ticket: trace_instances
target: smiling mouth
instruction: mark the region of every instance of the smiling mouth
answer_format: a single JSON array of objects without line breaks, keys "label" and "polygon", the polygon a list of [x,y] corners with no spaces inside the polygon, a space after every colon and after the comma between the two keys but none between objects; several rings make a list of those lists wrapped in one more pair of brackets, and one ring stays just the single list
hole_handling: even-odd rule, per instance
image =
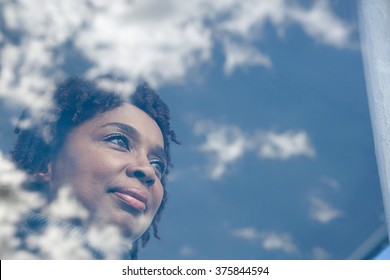
[{"label": "smiling mouth", "polygon": [[148,201],[146,194],[142,193],[144,192],[140,190],[113,190],[111,193],[117,197],[122,202],[134,209],[140,212],[142,212],[146,210],[147,201]]}]

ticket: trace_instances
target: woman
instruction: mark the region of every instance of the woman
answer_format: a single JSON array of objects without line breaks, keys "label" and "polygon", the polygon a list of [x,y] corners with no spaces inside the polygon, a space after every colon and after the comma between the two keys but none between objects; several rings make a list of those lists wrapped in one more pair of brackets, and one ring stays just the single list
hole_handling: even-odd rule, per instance
[{"label": "woman", "polygon": [[[150,229],[154,230],[154,236],[158,239],[158,230],[157,226],[166,202],[166,176],[171,165],[170,148],[170,141],[178,143],[174,132],[170,128],[168,106],[146,85],[139,87],[127,102],[118,94],[100,89],[93,84],[78,78],[71,78],[59,86],[54,94],[54,105],[47,119],[24,128],[20,127],[16,129],[18,135],[15,148],[11,155],[17,166],[32,175],[34,185],[47,194],[48,203],[46,209],[57,199],[62,190],[69,189],[81,208],[87,210],[86,215],[80,215],[59,223],[62,228],[81,228],[82,236],[87,236],[88,228],[93,227],[102,229],[112,226],[120,229],[120,234],[133,244],[130,255],[133,259],[137,257],[138,239],[145,245],[150,236]],[[41,230],[40,226],[53,224],[50,216],[46,219],[44,208],[37,210],[25,223],[29,229],[20,235],[29,236],[30,228],[34,232]],[[101,240],[92,242],[87,238],[84,246],[90,249],[96,258],[105,258],[110,248],[102,250]],[[122,248],[113,254],[125,259],[128,252]],[[22,120],[26,120],[27,116],[23,115]]]}]

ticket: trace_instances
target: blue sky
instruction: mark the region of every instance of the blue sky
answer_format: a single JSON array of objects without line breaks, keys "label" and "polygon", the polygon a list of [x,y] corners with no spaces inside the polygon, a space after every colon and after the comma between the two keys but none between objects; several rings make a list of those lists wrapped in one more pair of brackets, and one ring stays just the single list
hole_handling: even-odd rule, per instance
[{"label": "blue sky", "polygon": [[[174,167],[169,182],[169,202],[160,226],[161,241],[152,241],[140,254],[140,259],[345,259],[358,256],[362,244],[373,239],[373,235],[385,223],[377,169],[360,51],[355,1],[215,1],[214,5],[200,0],[186,4],[171,0],[158,5],[154,1],[130,2],[117,0],[108,5],[100,1],[91,1],[93,9],[84,2],[69,1],[52,8],[46,0],[41,11],[24,2],[22,6],[4,0],[4,32],[0,42],[2,48],[3,84],[0,93],[2,111],[5,116],[0,125],[3,154],[9,149],[12,123],[24,105],[41,106],[35,97],[46,92],[55,81],[73,73],[103,80],[107,86],[127,92],[140,80],[150,81],[171,108],[172,124],[183,144],[173,148]],[[116,76],[121,83],[114,84],[104,80],[106,73]]]}]

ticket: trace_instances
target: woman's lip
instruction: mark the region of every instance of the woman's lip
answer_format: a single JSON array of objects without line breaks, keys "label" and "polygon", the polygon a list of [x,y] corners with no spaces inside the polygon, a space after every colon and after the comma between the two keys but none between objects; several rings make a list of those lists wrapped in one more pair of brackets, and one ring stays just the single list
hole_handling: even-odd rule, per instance
[{"label": "woman's lip", "polygon": [[148,201],[148,195],[145,190],[144,192],[142,189],[134,188],[131,188],[127,189],[114,189],[110,191],[112,193],[120,199],[120,200],[128,205],[133,208],[141,212],[146,210],[147,205]]},{"label": "woman's lip", "polygon": [[117,196],[120,200],[128,205],[133,208],[141,212],[145,210],[146,209],[146,205],[141,201],[128,194],[124,194],[119,192],[113,192],[113,194]]}]

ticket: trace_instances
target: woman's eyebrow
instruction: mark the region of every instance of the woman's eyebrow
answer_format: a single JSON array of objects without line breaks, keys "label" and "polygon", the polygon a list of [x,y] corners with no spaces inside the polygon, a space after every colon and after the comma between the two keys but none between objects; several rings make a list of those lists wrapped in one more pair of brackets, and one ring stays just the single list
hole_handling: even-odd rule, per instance
[{"label": "woman's eyebrow", "polygon": [[155,155],[157,156],[165,162],[166,165],[167,163],[167,156],[165,151],[163,147],[158,146],[158,147],[153,148],[151,152]]},{"label": "woman's eyebrow", "polygon": [[[133,127],[129,125],[122,123],[114,122],[113,122],[105,124],[101,126],[104,127],[110,126],[118,128],[130,136],[135,142],[139,143],[141,138],[141,137],[138,131]],[[159,146],[158,146],[154,148],[153,148],[151,152],[162,159],[166,162],[167,162],[167,156],[164,148]]]},{"label": "woman's eyebrow", "polygon": [[130,136],[134,141],[139,142],[140,142],[140,137],[141,139],[139,132],[133,127],[129,125],[122,123],[115,122],[111,122],[103,125],[100,127],[105,127],[110,126],[118,128]]}]

